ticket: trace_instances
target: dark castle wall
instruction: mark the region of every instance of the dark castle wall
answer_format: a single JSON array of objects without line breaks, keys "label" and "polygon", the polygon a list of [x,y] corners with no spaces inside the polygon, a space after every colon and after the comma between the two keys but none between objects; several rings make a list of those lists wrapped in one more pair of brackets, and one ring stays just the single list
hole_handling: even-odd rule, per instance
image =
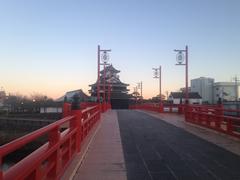
[{"label": "dark castle wall", "polygon": [[128,109],[129,107],[129,100],[127,99],[111,99],[111,103],[112,109]]}]

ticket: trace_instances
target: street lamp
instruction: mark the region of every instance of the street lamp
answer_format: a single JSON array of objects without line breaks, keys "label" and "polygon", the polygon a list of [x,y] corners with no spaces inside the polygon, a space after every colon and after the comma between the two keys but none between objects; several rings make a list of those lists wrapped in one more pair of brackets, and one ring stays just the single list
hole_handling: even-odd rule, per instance
[{"label": "street lamp", "polygon": [[[104,67],[104,72],[103,89],[103,101],[105,105],[106,97],[106,81],[105,83],[106,79],[106,74],[105,69],[106,65],[110,65],[108,64],[109,58],[109,54],[107,53],[112,51],[109,49],[105,49],[105,50],[100,48],[100,45],[98,45],[98,72],[97,89],[97,101],[100,102],[100,65],[103,65]],[[100,63],[100,61],[101,59],[102,63]]]},{"label": "street lamp", "polygon": [[[186,73],[185,71],[186,74],[185,77],[186,81],[185,84],[186,82],[185,93],[185,104],[188,104],[189,102],[188,84],[188,45],[187,47],[186,45],[185,50],[176,50],[176,49],[173,51],[177,52],[176,58],[177,64],[175,65],[184,65],[186,67],[185,69]],[[184,52],[185,54],[185,63],[184,60]]]}]

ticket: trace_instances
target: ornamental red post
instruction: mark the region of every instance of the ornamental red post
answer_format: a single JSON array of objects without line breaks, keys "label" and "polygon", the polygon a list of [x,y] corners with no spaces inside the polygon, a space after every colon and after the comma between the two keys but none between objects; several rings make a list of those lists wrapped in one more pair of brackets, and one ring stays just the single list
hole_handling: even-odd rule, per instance
[{"label": "ornamental red post", "polygon": [[188,112],[189,100],[188,85],[188,47],[187,45],[185,49],[186,57],[186,74],[185,72],[186,76],[186,84],[185,99],[185,118],[187,121],[188,117]]},{"label": "ornamental red post", "polygon": [[[52,165],[50,164],[55,164],[53,168],[49,173],[49,177],[55,179],[53,178],[57,177],[59,171],[60,165],[60,152],[58,148],[48,160],[49,161],[48,166]],[[57,126],[57,127],[50,131],[48,135],[49,146],[52,147],[58,144],[60,140],[60,135],[59,126]],[[51,167],[46,168],[48,169]]]},{"label": "ornamental red post", "polygon": [[81,148],[81,143],[83,138],[82,135],[82,113],[80,109],[76,109],[78,110],[72,110],[72,115],[76,116],[74,117],[74,121],[72,125],[71,123],[71,126],[75,126],[77,128],[76,139],[76,148],[77,152],[80,152]]},{"label": "ornamental red post", "polygon": [[98,45],[97,60],[98,63],[97,64],[98,68],[97,66],[98,70],[97,85],[97,102],[100,103],[100,45]]},{"label": "ornamental red post", "polygon": [[109,82],[108,84],[108,108],[111,109],[111,100],[110,102],[111,96],[111,86]]},{"label": "ornamental red post", "polygon": [[104,93],[103,94],[103,99],[104,113],[106,110],[106,75],[105,66],[105,62],[103,66],[104,66],[104,82],[103,87],[104,85],[103,90]]},{"label": "ornamental red post", "polygon": [[69,103],[65,102],[64,101],[63,108],[63,117],[68,117],[66,116],[70,115],[71,107]]},{"label": "ornamental red post", "polygon": [[189,94],[188,90],[189,92],[188,87],[188,47],[187,45],[185,50],[186,54],[186,89],[185,94],[186,92],[185,97],[186,99],[185,102],[186,100],[185,104],[189,104]]}]

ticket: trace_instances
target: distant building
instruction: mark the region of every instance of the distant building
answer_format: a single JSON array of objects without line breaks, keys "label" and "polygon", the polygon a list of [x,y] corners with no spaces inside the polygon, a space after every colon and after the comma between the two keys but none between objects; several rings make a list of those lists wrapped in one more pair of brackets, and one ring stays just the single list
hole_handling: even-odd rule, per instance
[{"label": "distant building", "polygon": [[238,93],[238,85],[240,85],[235,83],[235,82],[218,82],[214,83],[213,89],[214,103],[217,103],[219,99],[220,97],[222,101],[234,101],[239,98]]},{"label": "distant building", "polygon": [[202,101],[203,103],[207,103],[212,104],[214,102],[213,93],[214,80],[213,78],[199,77],[201,78],[192,79],[191,82],[191,92],[198,92],[201,97],[202,97]]},{"label": "distant building", "polygon": [[64,102],[65,98],[67,101],[68,102],[72,102],[73,98],[74,95],[77,94],[78,94],[80,98],[80,102],[85,102],[89,100],[89,96],[84,93],[81,89],[77,89],[79,90],[75,90],[67,92],[66,93],[66,94],[59,98],[54,101],[59,102]]},{"label": "distant building", "polygon": [[[181,92],[171,92],[171,94],[169,96],[168,100],[173,102],[173,104],[184,104],[185,102],[185,93]],[[189,104],[202,104],[202,97],[196,92],[189,92]]]},{"label": "distant building", "polygon": [[0,93],[0,107],[3,107],[4,106],[4,102],[6,98],[6,94],[4,90],[2,89],[4,88],[1,88]]}]

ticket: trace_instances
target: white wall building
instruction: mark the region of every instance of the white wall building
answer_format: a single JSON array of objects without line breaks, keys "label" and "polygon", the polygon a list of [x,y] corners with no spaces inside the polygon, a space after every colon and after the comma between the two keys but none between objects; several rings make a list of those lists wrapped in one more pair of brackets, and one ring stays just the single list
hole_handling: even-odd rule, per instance
[{"label": "white wall building", "polygon": [[240,85],[235,83],[235,82],[216,82],[218,83],[214,83],[213,91],[214,99],[214,103],[217,103],[220,97],[223,101],[236,101],[234,100],[238,99],[239,95],[238,90],[238,85]]},{"label": "white wall building", "polygon": [[[180,103],[184,104],[185,102],[185,93],[181,92],[171,92],[171,94],[169,96],[168,100],[173,102],[173,104],[182,104]],[[200,95],[196,92],[189,92],[189,104],[202,104],[202,99]]]},{"label": "white wall building", "polygon": [[214,101],[213,92],[214,80],[213,78],[199,77],[201,78],[192,79],[191,82],[191,92],[198,92],[201,97],[202,97],[202,102],[204,103],[208,103],[212,104]]},{"label": "white wall building", "polygon": [[41,107],[40,109],[40,113],[62,113],[62,107]]}]

